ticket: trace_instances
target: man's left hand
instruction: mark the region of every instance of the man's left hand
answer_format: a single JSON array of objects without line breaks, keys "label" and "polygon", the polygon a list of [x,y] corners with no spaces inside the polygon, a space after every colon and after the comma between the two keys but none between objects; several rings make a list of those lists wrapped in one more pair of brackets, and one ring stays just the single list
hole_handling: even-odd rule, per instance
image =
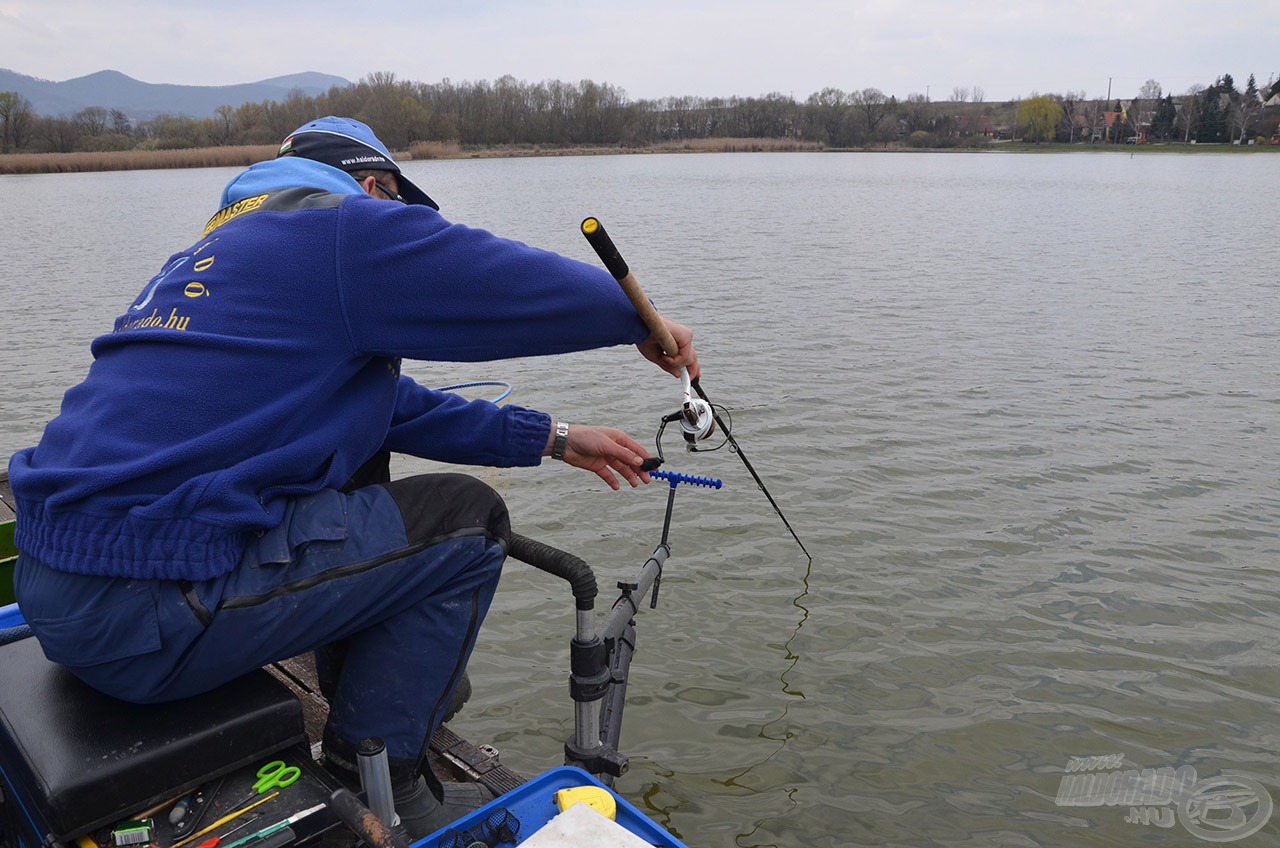
[{"label": "man's left hand", "polygon": [[[639,471],[639,465],[650,455],[646,449],[623,431],[599,426],[574,424],[569,427],[568,439],[563,459],[566,463],[595,473],[615,491],[622,488],[614,472],[621,474],[633,488],[650,481],[649,473]],[[549,456],[551,452],[551,442],[542,455]]]}]

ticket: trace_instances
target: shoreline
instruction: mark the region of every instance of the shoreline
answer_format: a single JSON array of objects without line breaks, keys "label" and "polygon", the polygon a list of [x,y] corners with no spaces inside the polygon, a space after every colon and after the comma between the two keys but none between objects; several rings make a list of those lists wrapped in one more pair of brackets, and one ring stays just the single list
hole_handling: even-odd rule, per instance
[{"label": "shoreline", "polygon": [[[976,146],[914,148],[893,143],[882,146],[837,148],[818,143],[782,139],[718,138],[635,147],[612,145],[587,145],[564,147],[535,145],[503,146],[467,149],[445,144],[431,144],[427,155],[413,156],[411,152],[399,151],[396,155],[400,161],[413,161],[615,155],[693,154],[700,153],[772,153],[803,152],[840,153],[1104,153],[1247,154],[1280,153],[1280,145],[1191,144],[1181,143],[1133,145],[994,142]],[[0,155],[0,176],[178,168],[243,167],[275,157],[275,145],[148,151],[142,150],[58,153],[17,153]]]}]

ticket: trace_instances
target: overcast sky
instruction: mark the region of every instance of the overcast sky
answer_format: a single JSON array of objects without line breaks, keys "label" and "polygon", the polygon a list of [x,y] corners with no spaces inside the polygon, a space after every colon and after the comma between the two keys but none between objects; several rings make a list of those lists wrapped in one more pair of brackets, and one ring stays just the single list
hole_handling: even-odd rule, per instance
[{"label": "overcast sky", "polygon": [[1230,72],[1241,86],[1251,72],[1261,85],[1280,70],[1280,0],[1233,0],[1224,4],[1173,0],[970,0],[891,0],[774,2],[707,0],[590,3],[571,0],[382,0],[375,2],[224,0],[196,3],[147,0],[0,0],[0,67],[58,81],[110,68],[147,82],[216,85],[246,82],[304,71],[321,71],[355,80],[375,70],[418,81],[497,79],[505,73],[527,81],[591,79],[621,87],[633,99],[673,95],[752,96],[778,91],[800,100],[825,87],[853,90],[872,86],[899,97],[915,92],[945,100],[955,87],[982,88],[988,101],[1070,90],[1100,96],[1130,97],[1151,77],[1173,94]]}]

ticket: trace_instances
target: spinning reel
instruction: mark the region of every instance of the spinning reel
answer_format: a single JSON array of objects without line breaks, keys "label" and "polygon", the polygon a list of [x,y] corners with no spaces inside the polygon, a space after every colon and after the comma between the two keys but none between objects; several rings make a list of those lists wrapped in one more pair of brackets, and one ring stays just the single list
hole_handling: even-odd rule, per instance
[{"label": "spinning reel", "polygon": [[682,406],[679,412],[665,418],[663,420],[674,417],[679,418],[683,435],[691,451],[696,449],[696,442],[706,440],[716,431],[715,416],[710,403],[700,398],[693,397],[691,383],[687,368],[682,368],[680,376],[682,381],[683,397]]},{"label": "spinning reel", "polygon": [[[695,396],[687,368],[682,368],[680,374],[683,392],[681,408],[662,417],[659,429],[655,439],[658,460],[663,460],[662,440],[667,424],[679,422],[686,449],[690,452],[706,452],[720,449],[728,440],[730,434],[731,418],[726,408],[712,404],[703,398]],[[698,446],[718,433],[722,426],[724,439],[713,447]]]}]

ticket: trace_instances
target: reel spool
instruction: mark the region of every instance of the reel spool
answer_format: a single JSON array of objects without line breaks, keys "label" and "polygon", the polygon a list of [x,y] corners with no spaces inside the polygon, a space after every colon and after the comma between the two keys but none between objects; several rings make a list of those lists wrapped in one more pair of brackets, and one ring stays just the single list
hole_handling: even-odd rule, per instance
[{"label": "reel spool", "polygon": [[[665,461],[662,449],[662,437],[668,424],[679,423],[687,452],[704,452],[718,450],[727,443],[732,425],[727,412],[723,407],[715,407],[706,399],[693,394],[694,389],[687,368],[682,368],[680,374],[683,386],[683,397],[681,407],[675,411],[663,416],[655,439],[657,454],[642,465],[643,471],[653,471]],[[725,437],[719,444],[711,447],[701,445],[719,432]]]},{"label": "reel spool", "polygon": [[683,400],[680,416],[681,431],[689,450],[696,450],[696,443],[707,439],[715,433],[716,429],[715,415],[709,402],[693,396],[691,383],[687,368],[681,368],[681,377],[683,388]]}]

